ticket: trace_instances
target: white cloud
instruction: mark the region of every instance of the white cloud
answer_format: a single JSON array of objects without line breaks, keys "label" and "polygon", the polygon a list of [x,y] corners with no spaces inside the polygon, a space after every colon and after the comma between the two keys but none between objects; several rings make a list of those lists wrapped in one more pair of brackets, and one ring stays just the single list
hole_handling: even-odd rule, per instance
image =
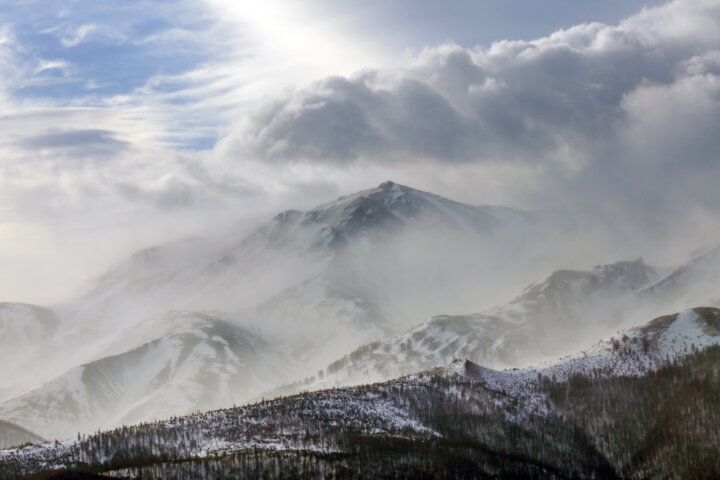
[{"label": "white cloud", "polygon": [[51,70],[59,70],[61,73],[66,74],[70,71],[70,66],[68,62],[61,60],[40,60],[34,70],[33,73],[37,74],[43,72]]},{"label": "white cloud", "polygon": [[[645,10],[613,27],[597,23],[579,25],[533,41],[500,41],[487,48],[467,49],[452,45],[429,48],[409,58],[401,69],[369,71],[344,77],[331,77],[269,102],[250,116],[244,116],[217,148],[230,161],[258,159],[271,164],[307,163],[331,165],[372,164],[398,168],[404,164],[437,164],[439,168],[463,169],[472,164],[525,166],[536,173],[524,199],[543,197],[545,204],[571,206],[591,211],[601,202],[621,209],[624,201],[642,217],[652,204],[658,215],[677,208],[679,199],[666,193],[674,187],[683,189],[682,207],[693,205],[703,208],[720,205],[720,193],[703,180],[720,173],[720,141],[713,132],[720,119],[718,97],[720,34],[720,2],[677,0],[661,7]],[[580,195],[580,202],[567,202],[570,195]]]}]

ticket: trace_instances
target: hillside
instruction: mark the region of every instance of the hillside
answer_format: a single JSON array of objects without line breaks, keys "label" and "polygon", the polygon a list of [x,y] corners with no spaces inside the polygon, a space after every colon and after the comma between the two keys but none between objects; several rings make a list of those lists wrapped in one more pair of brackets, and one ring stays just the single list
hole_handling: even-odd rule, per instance
[{"label": "hillside", "polygon": [[142,332],[137,329],[127,333],[123,343],[140,346],[75,367],[18,397],[0,403],[0,417],[27,427],[45,437],[53,439],[71,438],[79,432],[88,433],[98,429],[159,418],[243,403],[273,385],[272,379],[293,377],[286,358],[252,333],[209,313],[197,312],[173,312],[147,321]]},{"label": "hillside", "polygon": [[657,272],[640,259],[632,262],[625,261],[597,267],[589,271],[560,270],[529,286],[507,304],[477,314],[436,316],[416,327],[391,339],[367,344],[329,364],[313,382],[300,383],[282,388],[276,391],[290,393],[294,390],[379,381],[447,364],[455,358],[466,358],[477,363],[496,368],[502,368],[555,357],[559,353],[570,353],[568,347],[590,343],[632,323],[636,318],[637,292],[657,279]]},{"label": "hillside", "polygon": [[549,364],[519,370],[495,371],[464,361],[384,383],[303,394],[228,410],[221,410],[105,432],[74,441],[2,451],[0,458],[4,479],[65,464],[137,478],[205,478],[209,475],[253,476],[261,470],[269,478],[322,474],[329,478],[396,478],[431,474],[439,478],[712,478],[720,473],[720,460],[715,453],[720,437],[720,416],[715,407],[720,399],[720,309],[699,308],[655,319],[644,326],[624,332],[622,337],[599,343],[592,349]]}]

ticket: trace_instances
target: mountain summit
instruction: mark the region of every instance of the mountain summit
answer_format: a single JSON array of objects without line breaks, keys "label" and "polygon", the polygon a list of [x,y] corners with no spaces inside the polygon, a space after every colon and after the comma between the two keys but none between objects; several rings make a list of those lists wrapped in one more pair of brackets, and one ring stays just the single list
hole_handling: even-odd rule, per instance
[{"label": "mountain summit", "polygon": [[301,232],[312,232],[310,244],[314,247],[328,247],[337,249],[346,245],[361,236],[387,234],[400,228],[412,226],[484,234],[498,228],[529,222],[529,214],[509,208],[490,206],[472,206],[390,181],[386,181],[375,188],[358,192],[319,206],[305,212],[287,210],[275,216],[272,223],[257,232],[274,245],[291,245]]}]

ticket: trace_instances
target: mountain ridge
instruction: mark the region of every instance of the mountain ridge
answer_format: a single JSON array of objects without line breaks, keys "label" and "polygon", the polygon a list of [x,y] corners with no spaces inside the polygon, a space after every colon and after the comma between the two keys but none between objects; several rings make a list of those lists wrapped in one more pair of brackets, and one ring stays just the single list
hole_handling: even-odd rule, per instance
[{"label": "mountain ridge", "polygon": [[[563,345],[594,340],[615,330],[632,319],[632,313],[623,321],[619,316],[628,305],[633,292],[652,282],[657,276],[656,270],[639,259],[631,262],[623,261],[604,266],[598,266],[589,271],[559,270],[530,285],[506,304],[476,314],[435,316],[423,323],[389,340],[363,346],[327,366],[319,386],[330,386],[339,381],[341,385],[381,380],[423,369],[437,367],[459,357],[468,358],[476,362],[491,366],[517,366],[522,358],[547,358],[557,352]],[[310,388],[312,385],[303,384],[295,387]],[[560,330],[564,324],[566,332]]]}]

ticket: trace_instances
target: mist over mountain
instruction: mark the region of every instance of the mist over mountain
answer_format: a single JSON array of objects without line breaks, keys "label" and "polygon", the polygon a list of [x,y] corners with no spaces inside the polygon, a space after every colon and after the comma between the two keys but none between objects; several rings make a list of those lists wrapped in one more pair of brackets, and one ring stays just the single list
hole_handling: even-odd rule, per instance
[{"label": "mist over mountain", "polygon": [[[533,269],[526,268],[548,226],[542,217],[502,207],[474,207],[387,181],[381,185],[306,211],[284,211],[244,238],[194,238],[142,250],[95,279],[80,297],[50,309],[28,305],[5,304],[2,316],[10,347],[3,350],[7,362],[22,361],[32,376],[8,370],[2,390],[0,417],[46,438],[66,438],[82,432],[240,404],[253,399],[306,389],[384,380],[466,358],[489,367],[512,367],[553,358],[560,353],[567,353],[634,324],[642,315],[659,314],[662,308],[713,305],[713,287],[720,279],[711,275],[713,251],[663,274],[640,259],[599,266],[589,271],[559,270],[476,315],[434,315],[488,304]],[[653,293],[672,288],[676,295]],[[658,294],[664,301],[647,300]]]},{"label": "mist over mountain", "polygon": [[45,441],[43,438],[19,426],[4,421],[0,423],[0,449],[3,449],[29,443],[41,443]]},{"label": "mist over mountain", "polygon": [[661,308],[672,309],[682,305],[699,304],[714,306],[720,305],[720,296],[717,288],[720,283],[720,247],[715,247],[693,254],[689,260],[673,269],[664,277],[651,285],[647,286],[640,294],[644,297],[647,303]]},{"label": "mist over mountain", "polygon": [[[557,270],[514,296],[505,293],[545,263],[531,263],[543,252],[553,259],[553,248],[538,249],[546,234],[557,234],[556,225],[540,215],[499,207],[474,207],[388,181],[380,185],[305,211],[290,210],[279,213],[247,236],[193,238],[141,250],[93,280],[83,294],[52,309],[20,304],[3,304],[2,317],[8,347],[1,352],[6,365],[23,365],[24,371],[8,369],[1,387],[0,417],[45,438],[69,438],[78,433],[239,404],[252,400],[300,390],[387,380],[464,358],[489,367],[516,367],[570,353],[665,309],[715,304],[714,287],[720,280],[713,273],[714,249],[676,268],[654,269],[641,259],[598,266],[589,271]],[[471,315],[454,313],[465,310],[481,311]]]},{"label": "mist over mountain", "polygon": [[17,383],[13,385],[13,374],[20,370],[31,373],[30,366],[44,356],[45,347],[49,340],[58,332],[59,320],[56,314],[50,309],[32,305],[16,303],[0,303],[0,350],[3,356],[3,361],[0,367],[0,378],[6,379],[0,387],[0,399],[4,399],[6,395],[34,380],[27,378],[14,378]]},{"label": "mist over mountain", "polygon": [[558,354],[571,353],[581,345],[587,345],[620,329],[633,325],[641,313],[636,304],[638,292],[658,278],[657,272],[640,259],[632,262],[618,262],[612,265],[598,266],[590,271],[560,270],[529,286],[508,303],[473,315],[450,315],[436,316],[390,340],[366,345],[329,365],[323,379],[318,381],[320,386],[361,383],[378,380],[385,380],[417,371],[418,367],[431,368],[442,366],[457,358],[464,358],[488,367],[512,367],[556,357]]},{"label": "mist over mountain", "polygon": [[[310,376],[349,351],[367,343],[391,338],[434,311],[480,303],[467,280],[496,267],[503,257],[495,242],[522,248],[526,233],[539,230],[539,221],[526,213],[499,207],[474,207],[387,181],[376,188],[350,195],[307,211],[284,211],[244,238],[195,238],[141,250],[94,280],[83,294],[50,310],[32,306],[5,306],[6,337],[29,354],[25,372],[9,371],[2,386],[1,418],[20,423],[48,438],[65,438],[83,432],[194,411],[242,403],[278,386]],[[10,333],[34,325],[43,334],[11,338]],[[23,359],[20,350],[4,349],[8,364]],[[33,341],[44,350],[32,356]],[[467,255],[471,246],[478,254]],[[466,267],[459,274],[459,261]]]}]

